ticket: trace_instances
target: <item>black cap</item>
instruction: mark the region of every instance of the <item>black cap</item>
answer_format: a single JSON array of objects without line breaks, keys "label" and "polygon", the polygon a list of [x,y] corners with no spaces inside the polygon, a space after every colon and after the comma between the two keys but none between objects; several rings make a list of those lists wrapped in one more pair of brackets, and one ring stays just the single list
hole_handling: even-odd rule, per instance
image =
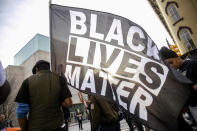
[{"label": "black cap", "polygon": [[44,60],[40,60],[38,61],[37,61],[32,70],[32,73],[35,74],[36,74],[36,67],[37,67],[42,64],[44,64],[44,63],[49,65],[49,62],[48,62]]},{"label": "black cap", "polygon": [[178,56],[175,52],[171,50],[164,46],[160,49],[160,51],[159,52],[163,60],[165,60],[171,58],[177,58]]}]

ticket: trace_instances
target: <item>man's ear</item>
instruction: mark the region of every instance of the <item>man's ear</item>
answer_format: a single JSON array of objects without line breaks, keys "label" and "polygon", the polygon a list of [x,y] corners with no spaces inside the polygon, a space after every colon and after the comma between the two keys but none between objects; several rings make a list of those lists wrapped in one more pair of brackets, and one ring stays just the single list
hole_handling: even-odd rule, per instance
[{"label": "man's ear", "polygon": [[36,67],[36,73],[39,71],[38,67]]}]

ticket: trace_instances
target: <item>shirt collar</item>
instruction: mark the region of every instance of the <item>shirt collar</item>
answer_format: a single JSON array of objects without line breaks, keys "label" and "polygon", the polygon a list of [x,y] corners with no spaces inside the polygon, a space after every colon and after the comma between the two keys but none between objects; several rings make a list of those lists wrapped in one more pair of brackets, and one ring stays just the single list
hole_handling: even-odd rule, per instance
[{"label": "shirt collar", "polygon": [[49,70],[42,70],[38,71],[38,73],[49,73],[51,71]]},{"label": "shirt collar", "polygon": [[180,65],[179,71],[182,72],[187,70],[189,64],[189,60],[185,60],[181,66]]}]

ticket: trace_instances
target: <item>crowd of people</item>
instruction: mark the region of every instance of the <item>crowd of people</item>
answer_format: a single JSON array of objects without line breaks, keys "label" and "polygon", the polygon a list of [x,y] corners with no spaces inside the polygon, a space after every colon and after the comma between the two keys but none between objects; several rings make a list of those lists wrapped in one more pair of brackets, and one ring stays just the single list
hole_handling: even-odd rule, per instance
[{"label": "crowd of people", "polygon": [[[32,69],[33,75],[24,80],[14,101],[18,103],[16,113],[19,125],[22,131],[68,131],[68,120],[70,116],[69,108],[72,106],[72,95],[67,85],[66,77],[63,75],[60,76],[50,71],[50,65],[48,61],[41,60],[36,63]],[[120,131],[120,120],[126,119],[131,131],[140,130],[138,131],[151,130],[141,124],[131,116],[130,116],[128,112],[114,103],[106,100],[97,96],[92,95],[88,95],[88,99],[85,107],[88,112],[89,117],[91,125],[91,131]],[[172,68],[180,72],[194,83],[191,88],[191,93],[188,101],[178,118],[178,131],[192,131],[197,130],[197,65],[197,60],[184,60],[180,58],[177,54],[166,47],[162,47],[160,51],[160,55],[164,62]],[[0,104],[2,104],[6,99],[10,91],[10,87],[1,63],[0,61]],[[79,126],[79,130],[83,130],[82,124],[83,116],[81,111],[77,109],[76,115]],[[0,115],[0,131],[6,127],[5,115]]]}]

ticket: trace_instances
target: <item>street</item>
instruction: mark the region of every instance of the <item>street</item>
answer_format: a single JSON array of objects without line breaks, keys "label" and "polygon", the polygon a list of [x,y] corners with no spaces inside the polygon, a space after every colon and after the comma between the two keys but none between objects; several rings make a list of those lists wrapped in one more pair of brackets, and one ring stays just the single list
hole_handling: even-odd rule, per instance
[{"label": "street", "polygon": [[[120,122],[121,126],[121,131],[129,131],[129,127],[126,122],[127,121],[123,120]],[[78,131],[79,129],[78,123],[73,123],[69,125],[69,131]],[[83,121],[83,130],[81,131],[90,131],[90,122],[88,121]]]}]

